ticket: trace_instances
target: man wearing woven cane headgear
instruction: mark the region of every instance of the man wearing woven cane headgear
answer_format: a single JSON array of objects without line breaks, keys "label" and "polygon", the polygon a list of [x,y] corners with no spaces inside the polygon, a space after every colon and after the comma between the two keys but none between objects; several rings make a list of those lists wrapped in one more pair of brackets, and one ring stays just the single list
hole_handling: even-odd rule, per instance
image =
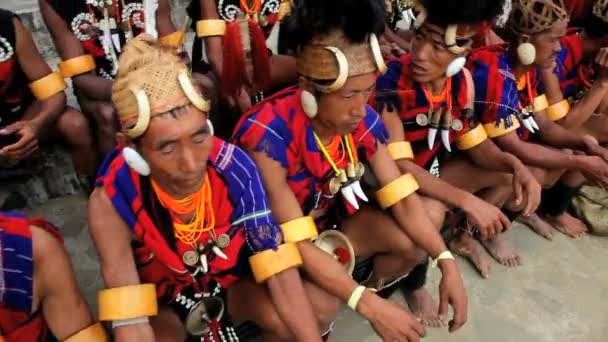
[{"label": "man wearing woven cane headgear", "polygon": [[[449,3],[464,15],[439,7],[440,1],[423,1],[424,7],[416,23],[417,28],[411,54],[389,62],[387,72],[378,78],[375,93],[371,101],[381,113],[390,134],[388,149],[403,172],[413,172],[420,184],[425,206],[437,227],[442,226],[448,206],[461,209],[465,212],[467,220],[458,225],[471,234],[473,229],[487,249],[497,249],[506,256],[497,260],[507,266],[515,266],[520,263],[518,255],[499,249],[506,244],[501,242],[500,232],[510,227],[509,219],[498,209],[514,194],[513,209],[522,208],[526,214],[535,211],[540,200],[540,187],[530,172],[517,158],[498,149],[487,136],[483,127],[473,115],[474,86],[470,73],[464,68],[466,55],[471,52],[472,38],[485,21],[492,20],[502,8],[502,3],[491,0],[486,2],[461,0]],[[437,309],[430,296],[423,288],[426,267],[419,267],[404,280],[405,295],[409,305],[427,324],[436,325]],[[460,233],[451,241],[453,250],[470,258],[485,278],[489,275],[489,262],[485,260],[481,245],[468,234]],[[453,146],[464,152],[458,156],[452,153]]]},{"label": "man wearing woven cane headgear", "polygon": [[[373,272],[365,284],[380,290],[395,283],[429,255],[440,265],[443,275],[440,288],[442,309],[440,313],[446,319],[448,303],[453,304],[455,315],[449,330],[457,330],[466,320],[466,297],[457,266],[439,234],[430,221],[416,193],[418,186],[412,174],[402,175],[386,148],[387,132],[378,114],[366,104],[375,85],[376,73],[385,69],[376,35],[381,33],[384,23],[384,3],[372,0],[361,1],[347,0],[336,1],[310,0],[299,3],[287,24],[297,57],[299,85],[282,91],[256,106],[242,118],[235,130],[235,140],[248,150],[259,167],[268,192],[275,217],[280,221],[287,240],[297,242],[304,259],[304,275],[333,297],[345,302],[369,321],[384,341],[403,340],[405,334],[411,338],[422,332],[418,322],[412,322],[412,317],[354,282],[323,250],[344,261],[336,250],[319,248],[314,245],[326,235],[341,231],[357,256],[373,257]],[[372,188],[376,188],[374,203],[372,197]],[[317,229],[322,232],[317,239]]]},{"label": "man wearing woven cane headgear", "polygon": [[[213,136],[213,126],[207,118],[210,103],[202,96],[175,50],[160,49],[149,36],[140,36],[127,44],[121,56],[119,72],[112,89],[112,99],[121,123],[122,133],[117,137],[120,144],[108,157],[100,169],[97,187],[91,196],[89,211],[91,233],[100,257],[101,267],[107,289],[99,293],[99,320],[111,321],[116,341],[186,340],[186,336],[202,341],[239,341],[229,318],[256,321],[269,341],[293,338],[304,341],[320,341],[320,332],[297,271],[303,260],[294,243],[285,243],[279,226],[273,219],[260,178],[252,161],[242,150]],[[248,274],[249,262],[253,276]]]},{"label": "man wearing woven cane headgear", "polygon": [[[602,158],[606,152],[594,139],[567,130],[553,121],[560,118],[549,104],[545,95],[537,92],[539,81],[538,68],[549,68],[555,65],[555,57],[561,49],[560,40],[566,33],[568,17],[561,0],[515,0],[507,26],[507,45],[499,45],[479,49],[473,52],[469,66],[474,78],[476,100],[475,111],[480,117],[489,137],[493,138],[502,149],[515,155],[531,168],[536,178],[544,188],[539,214],[559,230],[571,236],[579,236],[585,232],[585,226],[566,212],[573,196],[582,182],[581,172],[591,181],[608,184],[608,165]],[[527,224],[543,237],[552,238],[552,228],[536,214],[525,217],[520,217],[520,221]],[[560,150],[566,148],[586,153],[572,155]]]},{"label": "man wearing woven cane headgear", "polygon": [[571,29],[568,35],[561,40],[562,49],[556,57],[557,68],[549,68],[541,69],[542,85],[546,92],[549,103],[561,117],[557,122],[564,127],[592,135],[602,144],[608,143],[608,0],[597,0],[586,17],[584,29],[576,28]]}]

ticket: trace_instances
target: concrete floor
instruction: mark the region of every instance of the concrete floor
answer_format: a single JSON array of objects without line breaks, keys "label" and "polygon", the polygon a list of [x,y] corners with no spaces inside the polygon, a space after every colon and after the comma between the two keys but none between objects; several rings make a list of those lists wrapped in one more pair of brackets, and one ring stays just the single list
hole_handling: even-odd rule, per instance
[{"label": "concrete floor", "polygon": [[[469,296],[469,319],[467,325],[452,336],[443,330],[428,330],[428,336],[424,341],[477,342],[604,342],[608,340],[608,266],[608,242],[605,238],[587,237],[578,242],[557,234],[553,242],[543,240],[524,227],[517,225],[507,235],[520,249],[525,266],[509,270],[495,263],[490,279],[482,280],[468,263],[461,260],[461,267]],[[81,286],[90,303],[94,306],[96,293],[102,284],[95,252],[91,244],[86,225],[86,199],[82,194],[53,200],[30,213],[45,217],[61,228]],[[332,342],[372,342],[379,341],[368,324],[352,312],[345,309],[341,313],[336,323]],[[439,270],[430,270],[428,287],[436,298]],[[395,294],[393,300],[402,303],[401,295]]]}]

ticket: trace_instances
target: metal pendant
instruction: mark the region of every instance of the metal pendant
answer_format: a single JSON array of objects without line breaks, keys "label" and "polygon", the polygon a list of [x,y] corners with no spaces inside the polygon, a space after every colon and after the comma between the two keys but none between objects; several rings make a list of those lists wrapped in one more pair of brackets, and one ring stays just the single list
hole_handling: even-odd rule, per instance
[{"label": "metal pendant", "polygon": [[194,306],[188,315],[185,322],[186,330],[191,336],[201,336],[210,332],[210,323],[219,321],[222,319],[225,307],[224,302],[220,297],[209,297],[203,299]]},{"label": "metal pendant", "polygon": [[451,128],[455,131],[459,132],[460,131],[464,128],[463,122],[461,120],[457,119],[455,119],[452,123]]},{"label": "metal pendant", "polygon": [[231,240],[229,235],[227,234],[220,234],[217,238],[216,244],[219,248],[223,249],[229,246]]},{"label": "metal pendant", "polygon": [[197,264],[199,260],[199,256],[198,252],[194,251],[190,250],[192,251],[188,251],[183,254],[182,259],[185,265],[192,267],[196,265]]},{"label": "metal pendant", "polygon": [[419,126],[423,127],[427,126],[429,122],[428,117],[426,114],[418,114],[416,117],[416,122]]},{"label": "metal pendant", "polygon": [[347,182],[348,180],[345,170],[341,169],[339,171],[339,175],[333,177],[330,181],[329,185],[329,189],[331,194],[334,195],[339,192],[343,184]]}]

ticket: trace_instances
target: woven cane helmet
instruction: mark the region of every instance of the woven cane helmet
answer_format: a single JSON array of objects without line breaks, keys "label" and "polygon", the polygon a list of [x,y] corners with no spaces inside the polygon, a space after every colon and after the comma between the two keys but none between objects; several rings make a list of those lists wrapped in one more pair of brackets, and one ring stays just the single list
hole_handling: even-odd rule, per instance
[{"label": "woven cane helmet", "polygon": [[123,132],[131,138],[137,138],[145,133],[153,116],[162,114],[183,106],[192,105],[203,112],[209,112],[210,102],[204,98],[194,86],[187,66],[183,63],[175,50],[159,46],[154,38],[142,34],[129,42],[125,47],[119,61],[119,71],[112,88],[112,101],[118,115]]},{"label": "woven cane helmet", "polygon": [[563,0],[512,0],[512,9],[508,25],[507,25],[515,34],[527,34],[532,35],[541,33],[550,29],[557,23],[569,20],[569,16],[564,5]]}]

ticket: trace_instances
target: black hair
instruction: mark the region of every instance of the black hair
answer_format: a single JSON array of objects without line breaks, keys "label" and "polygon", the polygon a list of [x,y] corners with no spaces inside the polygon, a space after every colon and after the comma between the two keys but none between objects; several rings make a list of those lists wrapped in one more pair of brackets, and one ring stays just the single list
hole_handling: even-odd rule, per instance
[{"label": "black hair", "polygon": [[588,34],[590,38],[600,38],[608,34],[608,23],[594,15],[591,15],[585,22],[585,30],[587,34]]},{"label": "black hair", "polygon": [[288,47],[295,51],[300,47],[309,43],[315,36],[324,34],[334,29],[341,29],[350,40],[355,43],[361,42],[371,33],[382,34],[385,26],[386,10],[384,0],[299,0],[292,14],[286,19],[282,29],[288,43]]},{"label": "black hair", "polygon": [[486,21],[490,21],[496,18],[503,12],[504,0],[421,0],[421,3],[427,11],[429,19],[438,24],[445,26],[452,24],[469,24],[474,25]]}]

